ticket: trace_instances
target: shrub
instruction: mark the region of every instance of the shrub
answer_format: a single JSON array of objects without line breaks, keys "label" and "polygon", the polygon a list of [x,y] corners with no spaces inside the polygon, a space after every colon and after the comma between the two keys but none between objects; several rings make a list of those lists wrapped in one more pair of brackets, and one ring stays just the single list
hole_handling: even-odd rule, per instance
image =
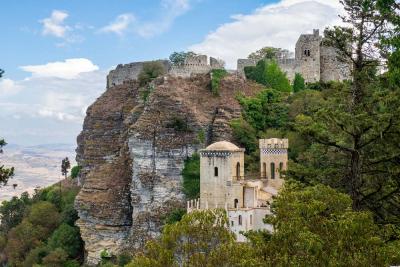
[{"label": "shrub", "polygon": [[166,72],[162,63],[158,61],[150,61],[152,62],[147,62],[143,64],[143,67],[141,71],[138,76],[138,80],[141,87],[146,85],[154,79],[164,74]]},{"label": "shrub", "polygon": [[73,168],[72,166],[71,173],[71,178],[73,178],[73,179],[77,178],[80,172],[82,167],[80,166],[74,166]]},{"label": "shrub", "polygon": [[67,224],[63,224],[55,230],[52,235],[49,239],[48,244],[49,247],[54,250],[58,248],[62,249],[66,252],[68,256],[73,258],[77,256],[80,250],[82,243],[78,229]]},{"label": "shrub", "polygon": [[218,96],[219,96],[219,89],[221,80],[228,74],[226,70],[222,69],[215,69],[211,71],[211,87],[213,95]]},{"label": "shrub", "polygon": [[291,92],[291,87],[289,81],[287,78],[285,73],[281,70],[276,62],[272,60],[260,60],[255,67],[245,67],[244,71],[247,79],[253,80],[268,87],[279,91],[286,92]]},{"label": "shrub", "polygon": [[178,208],[173,210],[166,216],[165,220],[164,218],[164,223],[167,224],[172,224],[180,221],[182,218],[186,213],[186,209]]},{"label": "shrub", "polygon": [[293,83],[293,92],[296,92],[294,93],[301,91],[305,89],[305,81],[301,74],[297,73],[296,72],[295,77]]},{"label": "shrub", "polygon": [[43,259],[44,266],[49,267],[57,267],[64,266],[64,265],[67,261],[67,259],[68,257],[66,252],[59,248],[51,252],[45,257]]},{"label": "shrub", "polygon": [[175,131],[180,132],[188,132],[192,131],[190,130],[187,122],[184,118],[178,117],[173,117],[169,123],[167,125],[168,128],[173,128]]}]

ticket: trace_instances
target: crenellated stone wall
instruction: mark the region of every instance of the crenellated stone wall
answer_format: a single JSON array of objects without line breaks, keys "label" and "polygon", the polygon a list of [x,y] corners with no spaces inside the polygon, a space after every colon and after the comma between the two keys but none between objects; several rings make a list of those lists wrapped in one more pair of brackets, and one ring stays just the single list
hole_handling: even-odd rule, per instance
[{"label": "crenellated stone wall", "polygon": [[[144,63],[150,62],[152,61],[147,61],[143,62],[135,62],[127,64],[119,64],[116,68],[116,69],[110,71],[107,77],[107,88],[118,85],[123,84],[124,81],[132,80],[137,79],[139,74],[143,68]],[[166,74],[170,69],[170,62],[167,60],[157,60],[157,62],[160,62],[164,67]]]},{"label": "crenellated stone wall", "polygon": [[[314,30],[312,34],[302,34],[296,43],[295,54],[295,58],[289,58],[289,53],[284,50],[279,54],[277,56],[276,60],[281,69],[286,73],[289,80],[293,81],[296,73],[300,73],[304,78],[306,83],[311,83],[320,81],[327,82],[332,80],[339,81],[350,79],[350,72],[351,68],[349,63],[340,62],[337,58],[337,54],[334,48],[325,46],[323,44],[323,37],[319,35],[319,30]],[[239,75],[244,76],[244,66],[256,66],[256,60],[250,59],[238,59],[237,64],[237,71]]]},{"label": "crenellated stone wall", "polygon": [[[189,77],[193,74],[204,74],[209,72],[213,69],[223,69],[225,64],[226,63],[222,60],[210,57],[210,63],[208,63],[208,59],[207,55],[196,55],[192,56],[188,56],[185,60],[184,64],[177,66],[171,65],[170,61],[166,60],[156,60],[163,65],[165,72],[173,76],[180,77]],[[123,84],[125,81],[134,80],[138,78],[138,76],[143,68],[143,65],[150,61],[146,61],[144,62],[135,62],[127,64],[119,64],[115,69],[110,71],[107,77],[107,88],[114,86]]]}]

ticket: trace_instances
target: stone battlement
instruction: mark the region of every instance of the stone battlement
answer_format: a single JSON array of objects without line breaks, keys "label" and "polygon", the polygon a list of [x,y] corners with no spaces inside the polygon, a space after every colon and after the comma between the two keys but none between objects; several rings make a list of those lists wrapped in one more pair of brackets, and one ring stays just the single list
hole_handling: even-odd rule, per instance
[{"label": "stone battlement", "polygon": [[259,148],[283,148],[288,149],[289,146],[288,139],[284,139],[272,138],[270,139],[260,139],[259,142]]},{"label": "stone battlement", "polygon": [[[188,56],[185,61],[182,65],[171,65],[170,60],[156,60],[163,65],[165,73],[173,76],[180,77],[189,77],[194,74],[204,74],[209,72],[213,69],[223,69],[225,64],[222,60],[210,57],[210,62],[208,62],[208,55],[195,55],[193,56]],[[123,84],[125,81],[137,79],[142,69],[144,64],[152,61],[146,61],[144,62],[135,62],[127,64],[120,64],[113,70],[111,70],[107,77],[107,88],[117,85]]]},{"label": "stone battlement", "polygon": [[[338,60],[336,50],[331,47],[323,46],[323,38],[319,33],[319,29],[314,29],[312,34],[301,34],[296,43],[295,54],[294,58],[290,57],[290,53],[288,51],[284,50],[276,56],[276,60],[281,69],[285,72],[289,80],[293,81],[296,73],[300,73],[304,78],[306,83],[310,83],[322,81],[326,82],[334,80],[339,81],[350,79],[350,75],[351,65]],[[244,76],[244,68],[248,66],[256,66],[257,61],[252,59],[238,59],[237,64],[237,73]]]}]

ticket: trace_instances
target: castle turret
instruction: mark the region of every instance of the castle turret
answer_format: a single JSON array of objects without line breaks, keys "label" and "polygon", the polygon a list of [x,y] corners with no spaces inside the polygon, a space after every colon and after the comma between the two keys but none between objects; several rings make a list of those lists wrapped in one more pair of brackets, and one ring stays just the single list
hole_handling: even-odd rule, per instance
[{"label": "castle turret", "polygon": [[244,175],[244,150],[229,142],[225,141],[221,141],[210,145],[205,149],[200,151],[200,208],[214,208],[216,207],[223,208],[227,206],[231,207],[243,205],[243,191],[240,187],[236,187],[241,190],[235,190],[236,186],[233,182],[243,179]]},{"label": "castle turret", "polygon": [[268,185],[279,189],[283,183],[283,178],[281,172],[287,170],[288,152],[288,139],[271,138],[271,139],[259,139],[260,157],[260,162],[261,166],[260,171],[261,177],[268,180]]},{"label": "castle turret", "polygon": [[320,81],[320,46],[322,38],[319,34],[319,30],[314,30],[312,34],[301,34],[296,44],[295,54],[297,65],[296,71],[302,74],[302,75],[307,82],[316,82]]}]

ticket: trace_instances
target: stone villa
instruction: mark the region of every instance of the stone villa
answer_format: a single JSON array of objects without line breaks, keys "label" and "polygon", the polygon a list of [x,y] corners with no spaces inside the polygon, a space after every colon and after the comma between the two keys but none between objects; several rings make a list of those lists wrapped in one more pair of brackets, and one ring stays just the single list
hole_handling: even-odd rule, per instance
[{"label": "stone villa", "polygon": [[244,150],[229,142],[225,141],[217,142],[200,151],[200,198],[195,200],[188,201],[187,206],[187,211],[221,208],[226,209],[229,220],[229,226],[231,230],[236,235],[238,242],[243,242],[247,239],[239,232],[244,231],[266,229],[271,230],[271,226],[264,223],[263,220],[266,215],[270,213],[269,204],[273,196],[277,195],[284,182],[281,172],[287,170],[288,153],[288,139],[281,139],[274,138],[259,140],[260,156],[260,173],[254,176],[249,176],[244,173]]}]

